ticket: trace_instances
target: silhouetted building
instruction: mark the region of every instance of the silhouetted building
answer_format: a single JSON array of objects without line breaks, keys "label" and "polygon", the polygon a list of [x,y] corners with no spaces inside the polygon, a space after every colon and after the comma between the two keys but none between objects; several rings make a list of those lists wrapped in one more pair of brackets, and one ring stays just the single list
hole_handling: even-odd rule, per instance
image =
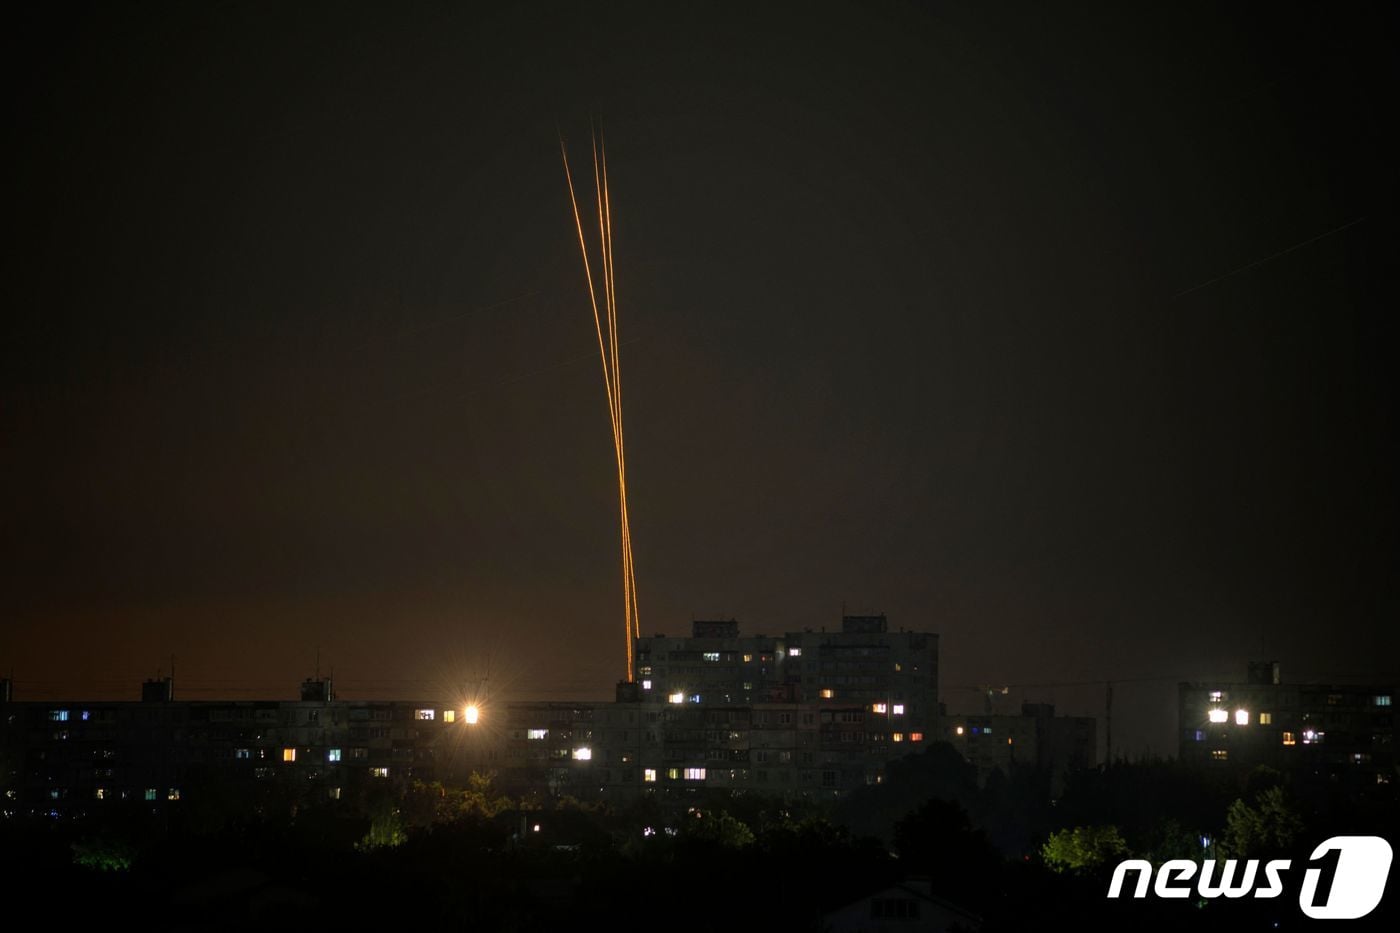
[{"label": "silhouetted building", "polygon": [[1008,775],[1015,766],[1031,766],[1051,774],[1052,789],[1058,790],[1069,772],[1093,767],[1096,762],[1096,720],[1091,717],[1055,716],[1053,703],[1023,703],[1020,716],[990,714],[945,716],[941,737],[960,751],[966,759],[977,767],[979,779],[983,781],[996,769]]},{"label": "silhouetted building", "polygon": [[828,933],[934,933],[955,933],[978,930],[982,922],[980,917],[931,893],[931,883],[926,879],[912,879],[899,884],[890,886],[823,915],[820,929]]}]

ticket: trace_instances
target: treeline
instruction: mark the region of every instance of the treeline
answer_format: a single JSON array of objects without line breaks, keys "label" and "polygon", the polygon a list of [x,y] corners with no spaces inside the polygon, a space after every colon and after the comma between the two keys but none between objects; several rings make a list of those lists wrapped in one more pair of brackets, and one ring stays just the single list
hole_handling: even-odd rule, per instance
[{"label": "treeline", "polygon": [[[490,775],[474,775],[464,787],[420,783],[401,790],[370,781],[333,801],[275,781],[252,789],[193,779],[177,805],[159,809],[114,802],[73,821],[9,819],[0,824],[5,876],[24,900],[53,905],[67,921],[135,916],[157,929],[246,929],[249,924],[339,923],[349,928],[432,920],[482,930],[546,929],[585,922],[615,922],[674,931],[725,929],[818,930],[829,911],[908,879],[926,879],[936,898],[979,917],[983,930],[1023,930],[1054,921],[1099,928],[1286,929],[1304,923],[1295,894],[1271,900],[1109,901],[1105,896],[1112,868],[1122,859],[1292,858],[1303,864],[1312,846],[1332,835],[1355,833],[1400,838],[1394,798],[1360,799],[1292,785],[1282,774],[1261,770],[1243,777],[1196,772],[1167,759],[1123,762],[1074,775],[1056,797],[1047,774],[1022,769],[981,782],[952,746],[936,744],[889,767],[884,781],[830,803],[703,791],[680,798],[644,797],[625,805],[505,794]],[[1394,925],[1395,913],[1387,900],[1367,924]]]}]

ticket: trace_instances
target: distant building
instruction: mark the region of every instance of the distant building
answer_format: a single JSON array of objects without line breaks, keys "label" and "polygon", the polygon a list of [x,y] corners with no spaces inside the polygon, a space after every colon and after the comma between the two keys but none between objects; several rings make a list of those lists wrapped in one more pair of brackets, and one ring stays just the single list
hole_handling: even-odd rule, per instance
[{"label": "distant building", "polygon": [[1058,790],[1069,772],[1093,767],[1096,760],[1096,720],[1091,717],[1056,716],[1052,703],[1025,703],[1019,716],[991,714],[945,716],[940,737],[957,748],[967,760],[976,766],[981,782],[997,769],[1008,775],[1015,766],[1031,766],[1051,774],[1052,786]]},{"label": "distant building", "polygon": [[1253,662],[1244,682],[1180,683],[1179,688],[1179,758],[1184,762],[1208,769],[1247,770],[1266,764],[1303,783],[1336,786],[1352,792],[1369,793],[1379,787],[1390,794],[1397,779],[1395,688],[1389,685],[1329,685],[1284,683],[1275,662]]},{"label": "distant building", "polygon": [[617,702],[590,705],[584,727],[575,708],[566,724],[553,703],[512,705],[504,781],[513,786],[574,784],[570,792],[619,797],[644,792],[683,792],[704,787],[830,797],[882,779],[886,761],[917,751],[937,735],[937,634],[889,631],[885,616],[845,616],[840,632],[793,632],[775,636],[741,635],[736,621],[694,621],[690,637],[647,636],[637,640],[638,684],[620,685]]},{"label": "distant building", "polygon": [[146,682],[140,702],[82,701],[5,702],[0,708],[0,787],[5,811],[74,816],[115,801],[139,801],[158,807],[176,804],[214,784],[223,790],[284,784],[296,790],[338,799],[381,782],[402,786],[413,780],[447,780],[497,765],[498,748],[467,724],[460,702],[334,700],[329,681],[306,681],[298,701],[175,701],[170,679]]},{"label": "distant building", "polygon": [[930,731],[937,716],[938,635],[932,633],[890,632],[885,615],[843,617],[840,632],[806,630],[775,636],[757,635],[741,636],[736,621],[693,621],[691,637],[646,636],[637,640],[638,679],[642,698],[677,704],[743,705],[766,702],[802,702],[833,706],[900,706],[903,721]]},{"label": "distant building", "polygon": [[147,681],[139,702],[25,701],[0,693],[0,785],[5,811],[70,815],[113,800],[137,800],[157,806],[176,805],[204,787],[289,790],[334,799],[357,799],[370,788],[424,782],[461,783],[474,769],[494,772],[499,788],[513,795],[569,795],[585,799],[625,799],[644,794],[680,798],[704,788],[810,797],[834,797],[883,780],[888,763],[946,737],[983,771],[1021,761],[1059,770],[1093,764],[1093,721],[1054,717],[1052,707],[1026,707],[1022,717],[963,717],[953,726],[939,718],[937,634],[891,630],[884,616],[845,616],[840,630],[742,636],[735,621],[695,621],[690,637],[648,636],[637,640],[638,682],[619,685],[612,701],[494,703],[461,693],[416,701],[341,700],[327,678],[304,681],[297,700],[177,700],[172,678]]}]

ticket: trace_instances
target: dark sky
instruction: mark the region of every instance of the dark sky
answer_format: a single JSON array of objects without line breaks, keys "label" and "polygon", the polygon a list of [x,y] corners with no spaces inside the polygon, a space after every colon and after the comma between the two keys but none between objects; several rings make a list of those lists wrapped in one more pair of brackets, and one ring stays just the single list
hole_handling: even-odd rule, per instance
[{"label": "dark sky", "polygon": [[590,113],[605,121],[612,176],[631,506],[643,630],[681,633],[693,617],[736,616],[748,632],[838,625],[843,605],[942,634],[944,697],[952,710],[978,710],[977,683],[1019,684],[1018,695],[1097,713],[1106,679],[1119,680],[1114,739],[1120,750],[1171,748],[1176,679],[1242,674],[1249,657],[1278,658],[1288,679],[1400,678],[1394,260],[1394,22],[1333,9],[1243,11],[1227,4],[1104,5],[1069,11],[1050,4],[683,5],[346,5],[203,3],[71,7],[15,19],[6,30],[7,229],[0,359],[0,667],[13,670],[19,696],[128,697],[175,654],[181,696],[288,696],[320,657],[346,695],[415,696],[485,672],[505,696],[605,697],[623,669],[615,491],[606,405],[555,127],[583,159]]}]

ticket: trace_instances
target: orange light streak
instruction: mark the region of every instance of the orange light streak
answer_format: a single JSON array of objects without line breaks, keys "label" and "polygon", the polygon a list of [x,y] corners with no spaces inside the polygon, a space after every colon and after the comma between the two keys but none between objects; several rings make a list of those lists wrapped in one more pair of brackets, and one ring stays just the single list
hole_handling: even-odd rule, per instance
[{"label": "orange light streak", "polygon": [[[595,132],[592,139],[595,182],[595,198],[599,217],[600,263],[604,308],[600,315],[598,297],[565,145],[561,134],[561,150],[575,223],[578,234],[600,353],[614,444],[619,490],[619,514],[626,642],[626,678],[630,682],[635,680],[633,648],[633,639],[641,636],[636,594],[636,580],[627,500],[625,451],[622,420],[619,345],[610,199],[607,177],[605,147]],[[608,326],[604,334],[603,320]]]}]

